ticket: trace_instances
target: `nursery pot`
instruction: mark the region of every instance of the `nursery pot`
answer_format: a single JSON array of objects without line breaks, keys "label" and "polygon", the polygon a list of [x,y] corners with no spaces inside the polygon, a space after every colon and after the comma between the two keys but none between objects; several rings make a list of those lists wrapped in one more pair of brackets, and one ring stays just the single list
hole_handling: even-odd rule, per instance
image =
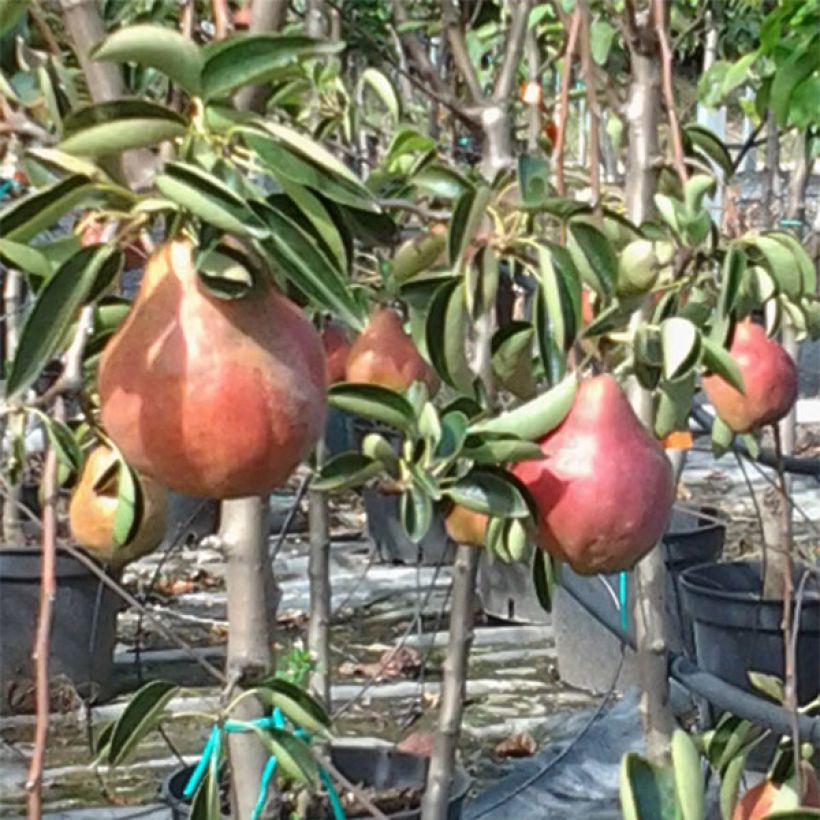
[{"label": "nursery pot", "polygon": [[[377,791],[398,788],[420,789],[425,785],[429,758],[399,751],[390,746],[365,745],[358,743],[347,744],[342,741],[331,746],[330,757],[334,767],[351,782],[359,786]],[[165,780],[161,789],[162,799],[170,805],[172,820],[186,820],[190,815],[190,802],[182,798],[183,791],[193,770],[193,766],[176,771]],[[447,816],[447,820],[459,820],[469,785],[469,777],[462,768],[456,767],[451,785]],[[419,820],[422,810],[418,808],[397,811],[385,815],[393,820]],[[333,814],[329,809],[322,820],[332,820]],[[370,815],[356,814],[348,817],[365,817]]]},{"label": "nursery pot", "polygon": [[478,575],[478,589],[483,611],[492,621],[516,624],[547,625],[551,622],[551,617],[541,606],[535,593],[530,563],[515,562],[506,563],[496,558],[484,550],[482,552]]},{"label": "nursery pot", "polygon": [[[784,645],[781,624],[783,609],[782,600],[763,600],[761,596],[762,584],[762,564],[757,561],[734,561],[720,564],[696,566],[685,571],[680,582],[684,606],[693,616],[695,661],[699,667],[740,688],[756,692],[748,678],[748,671],[756,671],[784,678]],[[792,614],[793,628],[798,630],[796,659],[797,699],[801,705],[813,700],[820,692],[820,676],[817,669],[820,656],[820,585],[816,575],[810,573],[805,582],[798,618],[794,607]],[[796,597],[804,570],[795,566],[794,587]]]},{"label": "nursery pot", "polygon": [[[622,623],[619,608],[619,573],[588,577],[576,574],[564,564],[560,570],[560,585],[556,587],[552,615],[560,677],[568,684],[595,692],[606,692],[612,684],[621,656],[621,640],[600,622]],[[692,630],[689,606],[681,599],[680,576],[686,568],[709,561],[717,561],[722,553],[726,525],[715,520],[716,510],[704,507],[700,513],[675,510],[661,544],[667,572],[667,583],[665,597],[668,647],[673,651],[690,653],[692,649]],[[616,685],[620,690],[637,684],[638,678],[635,652],[625,646],[625,659]],[[636,593],[633,574],[629,572],[627,579],[628,616],[626,620],[627,633],[634,642],[632,604]]]},{"label": "nursery pot", "polygon": [[[101,701],[111,695],[113,656],[116,639],[116,618],[120,603],[118,597],[79,561],[58,550],[56,565],[56,585],[50,641],[49,674],[52,690],[61,683],[69,684],[84,700]],[[0,711],[6,713],[33,710],[34,670],[31,656],[36,632],[39,609],[41,574],[41,554],[39,549],[0,549]]]}]

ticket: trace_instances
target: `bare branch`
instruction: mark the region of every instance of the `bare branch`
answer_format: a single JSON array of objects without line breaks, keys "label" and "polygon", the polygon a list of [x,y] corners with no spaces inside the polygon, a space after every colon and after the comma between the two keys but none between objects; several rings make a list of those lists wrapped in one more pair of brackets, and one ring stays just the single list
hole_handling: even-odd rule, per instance
[{"label": "bare branch", "polygon": [[471,103],[477,103],[482,99],[483,93],[474,67],[468,53],[460,18],[452,0],[444,0],[442,7],[442,25],[447,37],[456,67],[465,84]]},{"label": "bare branch", "polygon": [[590,183],[593,205],[599,212],[601,192],[599,149],[599,129],[600,115],[596,93],[597,84],[595,67],[591,57],[590,24],[589,10],[586,2],[579,0],[579,7],[582,19],[581,26],[582,30],[581,45],[581,64],[584,77],[585,87],[590,120],[589,135],[589,159]]},{"label": "bare branch", "polygon": [[507,37],[505,54],[500,71],[496,80],[494,91],[494,100],[499,101],[508,100],[513,91],[518,65],[521,60],[531,7],[533,0],[516,0],[512,3],[511,22]]},{"label": "bare branch", "polygon": [[214,26],[214,39],[218,41],[226,38],[230,32],[232,27],[230,11],[228,5],[227,0],[212,0],[211,4]]},{"label": "bare branch", "polygon": [[571,18],[564,58],[559,101],[559,119],[555,150],[556,178],[556,187],[559,194],[563,196],[566,192],[564,164],[566,133],[569,113],[569,96],[571,81],[573,56],[581,24],[581,18],[580,9],[576,6]]},{"label": "bare branch", "polygon": [[669,42],[665,19],[665,0],[653,0],[653,7],[656,29],[661,55],[661,84],[668,117],[673,153],[674,165],[682,185],[686,183],[687,177],[682,140],[675,105],[672,75],[672,52]]}]

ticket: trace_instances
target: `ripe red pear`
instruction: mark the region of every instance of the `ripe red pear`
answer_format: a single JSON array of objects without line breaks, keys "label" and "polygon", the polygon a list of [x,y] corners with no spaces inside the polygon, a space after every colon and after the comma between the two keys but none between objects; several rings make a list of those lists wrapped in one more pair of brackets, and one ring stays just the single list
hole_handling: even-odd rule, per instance
[{"label": "ripe red pear", "polygon": [[328,385],[345,380],[346,364],[351,346],[343,329],[336,324],[328,324],[324,329],[321,335],[326,359],[326,380]]},{"label": "ripe red pear", "polygon": [[352,382],[379,385],[402,393],[416,381],[424,381],[431,395],[436,393],[439,387],[439,380],[432,367],[422,358],[411,337],[405,333],[400,318],[396,312],[389,308],[383,308],[373,313],[366,327],[352,345],[346,364],[346,380]]},{"label": "ripe red pear", "polygon": [[639,421],[616,380],[611,375],[600,375],[580,382],[572,407],[561,425],[539,441],[545,459],[518,463],[511,470],[527,487],[538,507],[539,546],[581,574],[614,572],[630,568],[658,542],[665,529],[675,496],[675,487],[671,466],[661,446]]},{"label": "ripe red pear", "polygon": [[140,519],[128,544],[117,546],[114,540],[114,528],[118,505],[118,457],[109,447],[102,445],[95,448],[87,457],[69,505],[69,523],[72,536],[76,542],[99,560],[115,567],[121,567],[154,550],[163,539],[166,527],[168,496],[167,490],[152,479],[138,475],[141,497]]},{"label": "ripe red pear", "polygon": [[247,296],[235,299],[220,299],[205,290],[195,269],[192,244],[182,239],[162,245],[148,261],[139,293],[129,314],[102,354],[98,379],[103,425],[132,467],[180,493],[201,497],[230,498],[265,494],[282,485],[323,433],[326,409],[325,360],[320,336],[300,310],[266,282],[258,282]]},{"label": "ripe red pear", "polygon": [[743,377],[745,392],[741,393],[718,375],[705,376],[703,380],[704,391],[721,419],[736,433],[746,433],[777,422],[787,414],[797,400],[798,376],[795,363],[779,343],[767,337],[765,330],[750,319],[736,323],[729,350]]},{"label": "ripe red pear", "polygon": [[[768,780],[764,780],[744,793],[735,806],[731,820],[764,820],[772,813],[781,810],[796,808],[797,797],[795,791],[784,787],[784,785]],[[803,796],[798,805],[805,808],[820,808],[820,790],[814,768],[804,760],[801,766]]]}]

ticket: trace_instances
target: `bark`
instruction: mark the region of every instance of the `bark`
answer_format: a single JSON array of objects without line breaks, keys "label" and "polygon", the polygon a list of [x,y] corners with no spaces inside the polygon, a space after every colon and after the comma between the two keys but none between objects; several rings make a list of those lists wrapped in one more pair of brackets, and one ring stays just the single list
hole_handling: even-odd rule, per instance
[{"label": "bark", "polygon": [[[251,8],[251,19],[249,31],[256,34],[267,32],[276,32],[281,30],[285,23],[288,9],[288,0],[253,0]],[[248,86],[239,90],[235,97],[235,104],[239,110],[263,112],[270,88],[267,84],[255,86]]]},{"label": "bark", "polygon": [[[329,631],[331,604],[329,516],[327,493],[310,491],[308,497],[309,510],[308,517],[310,544],[308,571],[310,587],[310,611],[308,625],[308,649],[315,665],[310,677],[310,688],[314,695],[322,699],[326,705],[330,707],[330,664]],[[317,470],[321,465],[324,447],[321,442],[317,447],[316,458]]]},{"label": "bark", "polygon": [[[242,688],[249,688],[272,671],[272,639],[268,614],[269,586],[265,579],[270,573],[267,552],[267,499],[255,497],[223,501],[219,536],[226,552],[227,617],[229,625],[226,670],[229,683]],[[228,738],[232,780],[232,797],[236,817],[251,817],[258,797],[259,789],[268,753],[253,733],[231,733]],[[265,714],[262,705],[253,699],[245,698],[230,717],[240,720],[252,720]]]},{"label": "bark", "polygon": [[[669,757],[669,743],[674,724],[669,705],[664,614],[665,568],[660,549],[654,548],[635,568],[637,594],[634,609],[639,673],[641,688],[640,709],[649,759],[656,764],[665,764]],[[647,50],[633,45],[631,56],[632,75],[627,108],[628,132],[628,154],[626,180],[626,201],[628,216],[633,223],[640,224],[652,215],[658,152],[658,124],[660,101],[660,82],[657,50]],[[651,395],[634,380],[630,387],[630,399],[638,417],[647,427],[651,427],[653,416]],[[632,317],[633,324],[646,321],[652,309],[647,299],[644,304]]]},{"label": "bark", "polygon": [[775,226],[777,208],[775,202],[779,194],[779,129],[773,113],[769,111],[766,122],[765,166],[761,189],[761,218],[763,227],[770,228]]},{"label": "bark", "polygon": [[470,546],[460,545],[457,550],[453,571],[452,602],[447,653],[443,669],[443,680],[438,725],[422,808],[422,820],[445,820],[453,770],[455,762],[466,691],[466,684],[470,647],[473,639],[474,597],[480,550]]},{"label": "bark", "polygon": [[[115,63],[97,62],[90,57],[90,52],[105,36],[105,31],[96,0],[60,0],[64,22],[86,80],[92,99],[97,103],[113,100],[124,96],[125,89],[120,69]],[[152,179],[156,166],[156,159],[149,150],[131,150],[123,153],[111,169],[115,173],[119,172],[134,188],[141,189],[147,187]]]},{"label": "bark", "polygon": [[320,38],[325,36],[327,29],[323,6],[324,6],[323,0],[308,0],[306,5],[305,20],[305,26],[307,34],[312,37]]},{"label": "bark", "polygon": [[[527,77],[529,83],[537,83],[540,88],[541,82],[540,73],[540,54],[537,39],[533,30],[527,32],[525,43],[525,50],[527,66]],[[528,105],[527,110],[527,152],[536,152],[538,144],[541,133],[541,124],[542,110],[540,105]]]},{"label": "bark", "polygon": [[[23,279],[21,272],[7,268],[5,272],[4,297],[3,303],[5,318],[5,362],[12,362],[19,340]],[[22,498],[22,487],[20,482],[13,482],[10,475],[6,479],[7,496],[3,500],[2,536],[6,545],[21,545],[23,536],[20,509]],[[3,450],[6,458],[10,457],[15,438],[24,433],[25,415],[18,412],[8,414],[6,419]]]}]

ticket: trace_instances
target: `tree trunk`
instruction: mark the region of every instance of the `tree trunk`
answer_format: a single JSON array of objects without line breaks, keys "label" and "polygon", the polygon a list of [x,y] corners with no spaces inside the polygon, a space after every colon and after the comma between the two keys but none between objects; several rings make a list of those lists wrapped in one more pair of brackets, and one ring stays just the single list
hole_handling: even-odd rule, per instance
[{"label": "tree trunk", "polygon": [[[226,554],[226,572],[228,636],[226,674],[232,686],[244,689],[251,687],[272,671],[272,643],[268,613],[268,588],[265,569],[269,564],[267,549],[267,499],[253,497],[222,501],[220,535]],[[232,779],[232,798],[236,817],[249,818],[253,814],[268,753],[253,733],[231,733],[228,742]],[[265,714],[261,704],[249,698],[242,702],[231,717],[240,720],[252,720]]]},{"label": "tree trunk", "polygon": [[774,200],[778,198],[780,185],[779,168],[779,129],[773,113],[769,111],[766,124],[765,161],[765,171],[762,182],[761,191],[761,219],[764,228],[772,228],[775,224],[777,211]]},{"label": "tree trunk", "polygon": [[480,550],[471,546],[459,545],[453,567],[452,597],[447,652],[444,665],[438,726],[434,742],[434,747],[422,807],[422,820],[445,820],[457,750],[466,692],[466,683],[470,649],[473,638],[474,597]]},{"label": "tree trunk", "polygon": [[[641,688],[640,709],[649,760],[661,765],[668,761],[670,739],[674,724],[669,706],[668,697],[664,595],[666,578],[661,550],[655,547],[635,568],[637,594],[634,606],[639,673]],[[659,69],[656,51],[649,55],[634,47],[631,53],[632,76],[627,107],[628,131],[628,155],[626,177],[626,201],[628,216],[633,223],[640,224],[652,215],[654,194],[656,187],[656,160],[658,156],[658,126],[660,91]],[[651,395],[633,379],[629,392],[632,405],[643,424],[651,429],[653,418]],[[651,313],[650,299],[633,316],[633,324],[645,321]]]},{"label": "tree trunk", "polygon": [[[288,0],[253,0],[251,8],[251,20],[249,28],[250,33],[256,34],[280,31],[286,20],[288,8]],[[270,88],[266,83],[258,86],[247,86],[238,91],[235,98],[236,105],[239,110],[263,112]]]}]

